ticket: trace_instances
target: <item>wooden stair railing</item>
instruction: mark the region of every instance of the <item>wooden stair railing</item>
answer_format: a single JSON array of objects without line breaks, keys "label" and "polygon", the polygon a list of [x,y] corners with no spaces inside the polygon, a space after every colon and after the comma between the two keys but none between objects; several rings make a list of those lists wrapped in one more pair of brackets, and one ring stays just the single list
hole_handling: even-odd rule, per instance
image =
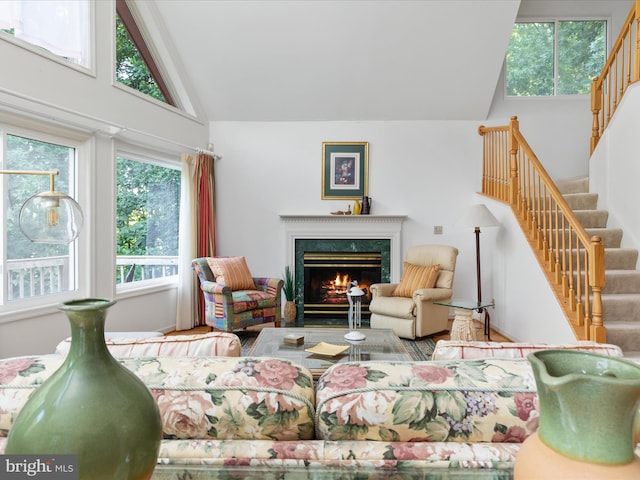
[{"label": "wooden stair railing", "polygon": [[601,74],[593,80],[591,92],[591,108],[593,116],[592,129],[590,144],[590,152],[593,153],[603,133],[610,121],[628,87],[640,79],[640,0],[635,0],[624,24],[604,66]]},{"label": "wooden stair railing", "polygon": [[605,281],[604,247],[599,236],[590,237],[520,132],[517,117],[513,116],[507,126],[479,127],[479,133],[483,138],[483,162],[482,193],[511,206],[553,288],[577,339],[606,343],[606,331],[603,321],[602,292]]}]

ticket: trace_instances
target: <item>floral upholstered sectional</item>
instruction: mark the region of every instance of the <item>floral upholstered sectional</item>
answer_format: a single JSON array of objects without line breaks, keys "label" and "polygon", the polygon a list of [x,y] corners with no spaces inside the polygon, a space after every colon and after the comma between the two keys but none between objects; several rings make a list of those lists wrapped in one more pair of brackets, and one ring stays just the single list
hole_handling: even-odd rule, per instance
[{"label": "floral upholstered sectional", "polygon": [[[144,381],[157,401],[162,416],[163,438],[159,458],[159,463],[294,466],[332,465],[353,468],[367,467],[400,469],[439,465],[445,468],[505,467],[513,464],[519,443],[537,428],[535,383],[528,362],[523,359],[490,359],[419,362],[353,362],[333,365],[315,384],[308,369],[282,359],[234,357],[150,357],[119,359],[122,363]],[[4,448],[11,426],[28,396],[60,366],[65,357],[58,355],[44,355],[0,360],[0,453]]]},{"label": "floral upholstered sectional", "polygon": [[[496,359],[461,362],[375,363],[338,364],[319,379],[316,396],[316,427],[319,438],[330,440],[372,440],[392,442],[461,442],[520,443],[537,428],[537,421],[535,383],[527,361],[514,362]],[[388,457],[393,459],[396,449],[391,448]],[[411,450],[403,446],[400,451]]]}]

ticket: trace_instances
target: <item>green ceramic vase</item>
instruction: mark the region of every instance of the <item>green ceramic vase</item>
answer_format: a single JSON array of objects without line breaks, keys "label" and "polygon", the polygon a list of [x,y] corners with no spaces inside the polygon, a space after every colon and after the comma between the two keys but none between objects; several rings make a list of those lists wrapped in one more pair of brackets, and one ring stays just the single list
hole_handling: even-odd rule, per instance
[{"label": "green ceramic vase", "polygon": [[162,433],[161,420],[156,402],[143,382],[111,356],[105,344],[104,331],[106,312],[115,302],[101,299],[85,299],[64,303],[59,307],[69,318],[72,336],[70,351],[63,364],[31,396],[12,425],[7,442],[6,454],[78,454],[78,478],[90,480],[150,479],[156,464]]},{"label": "green ceramic vase", "polygon": [[634,421],[640,400],[640,365],[623,359],[585,352],[564,350],[548,350],[532,353],[527,357],[532,367],[536,383],[539,402],[539,431],[524,442],[517,456],[515,467],[515,478],[608,478],[640,478],[640,460],[634,454]]}]

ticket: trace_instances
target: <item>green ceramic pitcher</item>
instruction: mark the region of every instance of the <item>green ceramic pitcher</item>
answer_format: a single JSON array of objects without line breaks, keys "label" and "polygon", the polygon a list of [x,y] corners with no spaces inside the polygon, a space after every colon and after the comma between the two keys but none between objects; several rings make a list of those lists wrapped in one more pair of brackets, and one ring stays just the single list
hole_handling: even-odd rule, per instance
[{"label": "green ceramic pitcher", "polygon": [[533,353],[528,356],[536,382],[539,400],[539,431],[524,442],[516,459],[515,479],[536,478],[635,478],[640,478],[640,460],[635,456],[634,423],[640,400],[640,365],[624,359],[585,352],[565,350],[546,350]]},{"label": "green ceramic pitcher", "polygon": [[640,366],[618,358],[576,351],[549,350],[532,353],[528,357],[533,369],[538,391],[540,410],[540,424],[538,433],[543,442],[558,451],[576,459],[607,464],[628,463],[634,459],[633,431],[634,419],[640,397]]}]

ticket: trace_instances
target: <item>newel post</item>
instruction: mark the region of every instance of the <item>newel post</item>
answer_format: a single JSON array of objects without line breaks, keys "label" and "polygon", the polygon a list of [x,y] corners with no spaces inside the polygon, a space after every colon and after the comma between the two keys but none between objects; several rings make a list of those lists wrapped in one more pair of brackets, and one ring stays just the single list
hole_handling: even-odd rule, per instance
[{"label": "newel post", "polygon": [[593,236],[591,239],[591,260],[589,266],[589,281],[592,293],[592,316],[589,336],[589,340],[595,341],[599,343],[606,343],[606,329],[603,322],[602,290],[605,284],[605,272],[604,247],[600,236]]},{"label": "newel post", "polygon": [[509,195],[509,202],[512,207],[517,209],[519,204],[518,197],[519,176],[518,167],[518,154],[519,145],[514,132],[519,131],[519,122],[516,116],[512,116],[510,120],[509,129],[509,146],[508,144],[510,159],[510,172]]}]

